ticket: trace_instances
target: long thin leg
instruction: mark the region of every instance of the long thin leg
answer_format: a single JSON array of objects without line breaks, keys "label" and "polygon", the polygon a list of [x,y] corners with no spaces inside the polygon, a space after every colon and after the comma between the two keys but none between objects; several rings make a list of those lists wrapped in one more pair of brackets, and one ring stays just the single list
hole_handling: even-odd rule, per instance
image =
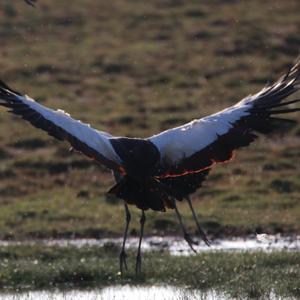
[{"label": "long thin leg", "polygon": [[182,230],[184,235],[184,238],[192,250],[193,251],[196,253],[197,253],[193,246],[193,244],[196,245],[198,244],[194,241],[192,239],[189,234],[188,234],[182,221],[182,218],[179,212],[174,198],[174,205],[175,211],[177,216]]},{"label": "long thin leg", "polygon": [[[189,234],[188,234],[182,221],[182,218],[178,210],[176,203],[176,199],[172,197],[173,203],[175,210],[177,216],[182,230],[184,235],[184,239],[185,239],[192,250],[193,251],[196,253],[196,251],[193,246],[194,245],[198,245],[198,243],[192,240],[192,239]],[[163,190],[164,190],[168,193],[169,188],[161,183],[162,182],[157,181],[157,182]]]},{"label": "long thin leg", "polygon": [[189,196],[187,196],[186,199],[192,212],[193,217],[195,221],[200,235],[203,240],[207,246],[211,246],[209,245],[211,244],[202,228],[201,227],[198,220],[197,216],[192,205],[192,204],[191,200]]},{"label": "long thin leg", "polygon": [[136,274],[137,276],[140,272],[141,274],[141,244],[143,236],[144,228],[144,226],[146,219],[144,210],[142,210],[142,214],[140,220],[141,227],[140,231],[140,235],[138,249],[136,260]]},{"label": "long thin leg", "polygon": [[123,274],[123,267],[124,265],[126,272],[127,270],[126,256],[127,257],[125,250],[125,247],[127,236],[129,226],[131,218],[130,211],[129,213],[128,205],[124,202],[125,211],[126,217],[126,223],[124,231],[122,247],[119,258],[119,260],[120,266],[119,264],[120,269],[120,273]]},{"label": "long thin leg", "polygon": [[[126,271],[127,269],[127,264],[126,260],[127,254],[126,256],[125,248],[128,230],[131,218],[131,217],[128,206],[126,202],[124,202],[125,214],[126,218],[126,222],[124,231],[122,247],[119,257],[119,263],[120,273],[123,274],[123,265],[125,268]],[[122,176],[117,172],[115,171],[113,172],[115,180],[118,183],[122,178]]]}]

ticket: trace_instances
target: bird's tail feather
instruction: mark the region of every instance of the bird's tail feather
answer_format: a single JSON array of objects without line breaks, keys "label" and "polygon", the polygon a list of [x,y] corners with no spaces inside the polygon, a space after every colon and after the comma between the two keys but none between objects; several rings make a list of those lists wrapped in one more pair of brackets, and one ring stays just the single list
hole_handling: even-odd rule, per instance
[{"label": "bird's tail feather", "polygon": [[139,208],[145,210],[150,209],[158,211],[165,211],[166,207],[170,208],[174,208],[173,200],[164,189],[162,189],[159,183],[150,178],[144,182],[140,182],[128,176],[125,176],[108,191],[108,193],[113,194],[119,198],[124,200],[130,204],[135,204]]}]

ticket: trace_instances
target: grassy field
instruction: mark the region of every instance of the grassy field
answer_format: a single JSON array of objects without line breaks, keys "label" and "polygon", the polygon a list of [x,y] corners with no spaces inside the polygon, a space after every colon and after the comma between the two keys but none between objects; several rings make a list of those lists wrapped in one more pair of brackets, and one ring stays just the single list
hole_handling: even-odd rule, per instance
[{"label": "grassy field", "polygon": [[272,293],[278,296],[293,297],[300,297],[300,252],[275,252],[268,254],[260,252],[230,253],[222,252],[204,253],[189,257],[177,257],[171,256],[166,252],[159,252],[145,253],[143,257],[143,273],[138,279],[134,274],[134,263],[135,253],[129,251],[129,271],[123,276],[118,275],[118,263],[117,256],[120,249],[111,243],[102,248],[94,247],[72,248],[58,248],[38,246],[20,246],[4,248],[0,248],[0,259],[1,263],[0,278],[0,290],[4,291],[33,289],[66,288],[103,287],[116,284],[146,285],[165,284],[181,287],[196,289],[203,291],[213,289],[239,299],[258,298],[267,300]]},{"label": "grassy field", "polygon": [[[228,1],[214,0],[209,2],[172,0],[156,1],[113,1],[73,0],[71,6],[69,1],[40,0],[35,10],[21,1],[0,1],[0,77],[14,88],[30,95],[45,105],[66,110],[74,117],[116,135],[139,136],[146,137],[165,129],[219,110],[258,90],[271,79],[276,79],[299,54],[300,34],[299,1],[288,0],[246,1]],[[111,174],[80,155],[69,153],[67,144],[60,144],[0,108],[0,238],[79,237],[121,236],[123,224],[123,202],[106,196],[105,192],[113,182]],[[212,236],[249,234],[258,231],[292,233],[300,233],[300,125],[284,137],[263,138],[247,149],[238,152],[235,160],[227,165],[222,165],[213,170],[202,188],[193,197],[195,206],[204,227]],[[147,213],[146,234],[180,234],[174,212],[163,213]],[[184,204],[180,207],[190,231],[195,230],[188,207]],[[139,212],[134,208],[131,234],[137,234]],[[299,114],[290,117],[300,120]],[[239,259],[246,259],[242,254]]]}]

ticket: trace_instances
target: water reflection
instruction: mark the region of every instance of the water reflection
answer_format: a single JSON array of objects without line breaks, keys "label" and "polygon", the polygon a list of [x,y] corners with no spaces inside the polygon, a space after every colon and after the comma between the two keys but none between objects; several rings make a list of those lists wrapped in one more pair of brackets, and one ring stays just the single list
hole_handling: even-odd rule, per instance
[{"label": "water reflection", "polygon": [[[295,236],[287,237],[276,235],[266,238],[264,234],[257,237],[222,239],[216,239],[212,241],[211,247],[207,247],[202,241],[195,248],[198,252],[205,251],[254,251],[258,250],[267,252],[280,250],[291,251],[300,251],[300,236]],[[58,246],[62,247],[73,246],[79,247],[88,246],[102,246],[108,243],[113,243],[121,245],[122,239],[120,238],[105,238],[103,239],[78,239],[68,240],[64,239],[58,240],[52,239],[54,240],[10,241],[0,241],[0,246],[19,245],[32,245],[36,244],[48,246]],[[151,237],[146,237],[143,241],[142,245],[143,251],[158,250],[166,249],[173,255],[191,255],[192,253],[185,240],[179,237],[166,236],[166,237],[153,236]],[[138,238],[128,238],[127,245],[129,247],[137,248],[138,243]]]},{"label": "water reflection", "polygon": [[211,291],[203,292],[190,290],[180,289],[176,287],[167,286],[165,287],[161,286],[143,287],[121,286],[112,286],[114,287],[109,287],[99,290],[84,291],[76,290],[61,292],[63,291],[35,291],[16,294],[4,294],[0,295],[2,300],[124,300],[128,299],[133,300],[185,300],[189,299],[190,300],[203,299],[207,300],[220,299],[220,300],[227,299],[231,299],[215,291]]}]

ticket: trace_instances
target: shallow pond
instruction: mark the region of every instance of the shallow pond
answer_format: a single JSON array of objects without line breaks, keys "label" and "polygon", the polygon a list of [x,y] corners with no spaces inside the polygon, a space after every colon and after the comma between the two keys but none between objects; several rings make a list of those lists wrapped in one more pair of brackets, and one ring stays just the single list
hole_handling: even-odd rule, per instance
[{"label": "shallow pond", "polygon": [[[198,252],[205,251],[255,251],[259,250],[264,251],[278,251],[282,250],[291,251],[300,251],[300,236],[289,237],[277,235],[268,235],[262,234],[255,237],[223,239],[216,239],[212,241],[212,245],[208,247],[202,241],[194,247]],[[87,246],[102,246],[109,243],[113,243],[121,245],[123,239],[119,238],[106,238],[102,239],[65,239],[18,241],[0,241],[0,247],[3,247],[11,245],[38,244],[49,246],[59,246],[63,247],[72,246],[80,247]],[[142,248],[143,251],[158,250],[169,250],[172,255],[189,255],[193,253],[190,249],[185,240],[179,237],[165,236],[167,237],[152,236],[143,239]],[[137,248],[138,244],[138,238],[128,238],[126,247]]]}]

